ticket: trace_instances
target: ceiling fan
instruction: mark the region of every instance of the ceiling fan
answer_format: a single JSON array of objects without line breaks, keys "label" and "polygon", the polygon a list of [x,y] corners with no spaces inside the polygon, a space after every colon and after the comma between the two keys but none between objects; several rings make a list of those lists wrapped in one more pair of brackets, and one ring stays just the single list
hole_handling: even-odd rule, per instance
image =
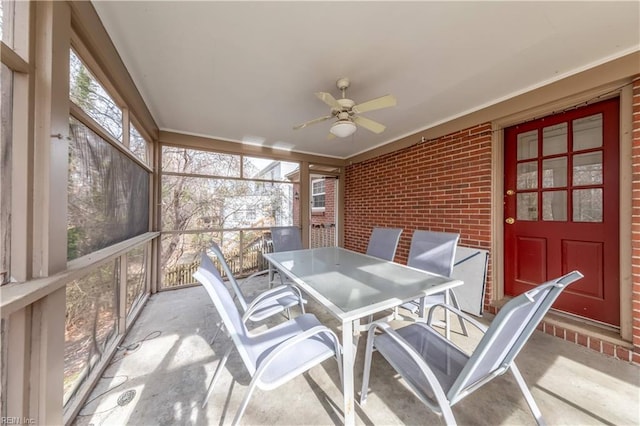
[{"label": "ceiling fan", "polygon": [[361,113],[389,107],[396,105],[396,99],[391,95],[387,95],[358,104],[346,97],[346,90],[349,86],[350,82],[348,78],[341,78],[335,83],[342,94],[342,98],[336,100],[330,93],[324,92],[316,92],[314,95],[331,107],[330,114],[326,116],[320,117],[292,127],[294,130],[301,129],[310,125],[328,120],[335,117],[337,119],[330,129],[329,138],[338,137],[348,137],[356,131],[356,125],[360,126],[374,133],[378,134],[385,130],[385,126],[375,121],[359,115]]}]

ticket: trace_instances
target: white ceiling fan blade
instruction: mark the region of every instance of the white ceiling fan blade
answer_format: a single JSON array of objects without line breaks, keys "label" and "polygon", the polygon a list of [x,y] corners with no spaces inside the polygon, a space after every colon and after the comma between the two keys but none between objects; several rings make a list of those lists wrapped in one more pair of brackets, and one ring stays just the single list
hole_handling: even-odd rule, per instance
[{"label": "white ceiling fan blade", "polygon": [[396,100],[394,96],[390,95],[386,95],[357,105],[352,107],[352,111],[356,113],[361,113],[380,109],[390,107],[396,105]]},{"label": "white ceiling fan blade", "polygon": [[296,130],[307,127],[307,126],[324,121],[333,117],[332,115],[327,115],[329,116],[320,117],[306,122],[295,126],[294,125],[293,129]]},{"label": "white ceiling fan blade", "polygon": [[386,127],[383,125],[370,119],[360,116],[353,117],[353,122],[362,127],[373,132],[378,134],[384,131]]},{"label": "white ceiling fan blade", "polygon": [[316,92],[315,95],[321,100],[328,105],[333,108],[340,109],[342,109],[341,105],[338,102],[330,93],[324,92]]}]

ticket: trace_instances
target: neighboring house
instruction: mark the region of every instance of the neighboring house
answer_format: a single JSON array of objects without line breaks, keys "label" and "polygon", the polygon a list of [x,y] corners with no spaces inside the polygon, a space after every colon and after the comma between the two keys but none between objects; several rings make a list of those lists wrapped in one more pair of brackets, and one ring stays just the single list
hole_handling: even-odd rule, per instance
[{"label": "neighboring house", "polygon": [[[336,223],[337,219],[336,202],[336,196],[337,178],[332,176],[311,176],[310,181],[310,217],[309,221],[310,231],[310,247],[318,247],[332,245],[336,245]],[[299,183],[294,184],[294,200],[293,209],[294,225],[301,226],[300,194]],[[294,181],[299,181],[299,171],[297,170],[287,176]]]}]

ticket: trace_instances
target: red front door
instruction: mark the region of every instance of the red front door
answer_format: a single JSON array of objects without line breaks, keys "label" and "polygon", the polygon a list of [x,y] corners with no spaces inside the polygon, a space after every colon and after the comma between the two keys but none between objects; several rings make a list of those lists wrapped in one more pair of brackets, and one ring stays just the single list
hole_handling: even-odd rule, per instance
[{"label": "red front door", "polygon": [[576,269],[586,276],[569,287],[554,304],[554,308],[612,325],[619,325],[619,117],[619,100],[613,99],[511,127],[505,130],[505,294],[517,295],[538,284]]}]

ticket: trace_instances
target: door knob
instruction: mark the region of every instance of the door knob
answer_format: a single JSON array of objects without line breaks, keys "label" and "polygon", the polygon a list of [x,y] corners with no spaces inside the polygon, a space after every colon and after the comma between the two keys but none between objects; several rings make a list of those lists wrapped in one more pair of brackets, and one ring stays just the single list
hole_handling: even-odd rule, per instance
[{"label": "door knob", "polygon": [[510,225],[515,223],[515,219],[513,217],[509,217],[504,221],[508,224],[510,224]]},{"label": "door knob", "polygon": [[515,191],[511,189],[510,189],[506,191],[506,195],[511,196],[515,195]]}]

